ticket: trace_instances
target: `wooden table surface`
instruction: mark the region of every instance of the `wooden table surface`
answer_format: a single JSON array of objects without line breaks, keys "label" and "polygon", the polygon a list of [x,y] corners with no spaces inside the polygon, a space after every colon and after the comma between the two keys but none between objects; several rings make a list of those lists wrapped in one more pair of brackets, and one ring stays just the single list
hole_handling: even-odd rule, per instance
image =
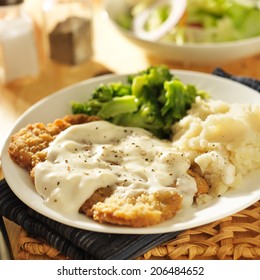
[{"label": "wooden table surface", "polygon": [[[6,137],[13,124],[22,113],[37,101],[59,89],[90,77],[111,71],[117,73],[127,73],[134,72],[145,69],[148,65],[165,64],[174,69],[181,69],[192,70],[211,73],[215,67],[220,67],[229,72],[238,75],[252,77],[260,79],[260,54],[255,56],[222,64],[202,65],[189,65],[166,60],[162,60],[158,57],[148,55],[119,34],[104,16],[102,9],[102,1],[95,0],[94,8],[93,29],[93,40],[94,54],[91,60],[78,66],[70,67],[57,65],[49,61],[44,58],[44,52],[41,52],[41,74],[36,78],[23,83],[17,82],[7,85],[0,85],[0,152],[4,143]],[[17,256],[17,243],[20,230],[20,227],[9,221],[5,220],[9,236],[15,257]],[[39,39],[41,34],[41,26],[40,13],[41,1],[26,0],[25,4],[29,12],[32,12],[39,26]],[[4,176],[0,168],[0,179]]]}]

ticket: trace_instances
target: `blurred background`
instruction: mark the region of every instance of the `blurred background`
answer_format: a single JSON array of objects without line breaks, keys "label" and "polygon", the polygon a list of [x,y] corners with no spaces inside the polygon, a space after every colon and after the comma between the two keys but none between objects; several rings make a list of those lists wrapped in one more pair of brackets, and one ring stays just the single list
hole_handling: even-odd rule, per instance
[{"label": "blurred background", "polygon": [[[260,80],[260,34],[256,32],[260,29],[259,0],[236,0],[250,6],[244,10],[237,7],[228,10],[236,25],[236,32],[232,28],[232,23],[228,20],[220,21],[225,4],[230,5],[230,0],[192,0],[193,8],[198,4],[200,8],[198,13],[193,11],[194,18],[187,17],[187,6],[178,21],[180,29],[172,29],[172,33],[162,37],[159,41],[151,41],[138,36],[132,29],[133,15],[142,15],[143,11],[153,3],[149,0],[142,1],[134,0],[63,0],[59,1],[45,0],[4,1],[0,0],[0,139],[0,153],[6,137],[16,120],[31,106],[36,102],[62,88],[92,77],[112,73],[132,73],[142,70],[151,65],[165,64],[173,69],[181,69],[211,73],[215,68],[220,68],[231,74]],[[155,7],[163,8],[150,18],[148,29],[154,29],[158,23],[162,25],[169,15],[169,10],[165,9],[170,1],[156,1]],[[214,31],[210,30],[206,37],[214,41],[202,42],[201,29],[203,23],[208,27],[220,25],[217,33],[213,36]],[[8,228],[12,246],[16,248],[18,228],[9,222]],[[188,37],[182,36],[184,23],[189,23],[189,27],[195,28],[196,37],[200,42],[194,41],[194,33],[189,29],[188,34],[189,42],[185,41]],[[212,15],[200,22],[200,15],[209,11]],[[71,4],[76,3],[80,5],[81,9],[72,8]],[[62,1],[65,7],[61,9],[55,4]],[[12,19],[12,24],[6,24],[5,19]],[[177,0],[172,3],[178,3],[185,0]],[[242,34],[246,34],[247,38],[242,38]],[[3,177],[0,167],[0,178]],[[73,19],[68,18],[72,13]]]}]

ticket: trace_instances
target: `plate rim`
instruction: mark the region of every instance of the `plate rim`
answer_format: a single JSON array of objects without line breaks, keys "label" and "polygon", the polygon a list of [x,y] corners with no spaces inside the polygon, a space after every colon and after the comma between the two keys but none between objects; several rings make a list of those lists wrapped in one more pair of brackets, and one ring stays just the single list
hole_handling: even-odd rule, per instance
[{"label": "plate rim", "polygon": [[[99,77],[95,77],[90,79],[84,80],[78,83],[71,85],[59,90],[48,96],[40,100],[34,104],[23,113],[17,120],[10,131],[8,136],[4,144],[3,150],[1,155],[3,172],[5,174],[6,170],[5,159],[7,155],[7,149],[10,137],[15,131],[18,125],[29,112],[35,110],[39,106],[55,96],[58,97],[58,96],[70,91],[72,89],[79,86],[86,86],[92,83],[98,83],[101,81],[105,82],[107,80],[119,78],[118,79],[126,78],[130,74],[108,74]],[[174,230],[163,230],[159,227],[137,228],[123,227],[119,226],[101,225],[96,222],[93,222],[99,226],[90,229],[84,228],[82,229],[90,230],[98,232],[115,233],[126,234],[147,234],[162,233],[171,232]],[[246,86],[230,80],[207,73],[200,72],[196,71],[171,69],[171,72],[176,75],[187,75],[198,76],[208,78],[218,81],[222,81],[221,83],[226,83],[231,86],[234,86],[242,88],[247,91],[259,96],[259,93],[252,89]],[[62,218],[57,218],[56,215],[54,220],[74,227],[83,228],[70,223]],[[237,209],[234,213],[245,208],[253,203],[259,199],[260,199],[260,191],[258,195],[254,202],[250,201],[246,206],[244,205]],[[40,211],[36,210],[34,204],[33,207],[24,202],[26,204],[33,209],[38,212],[44,215],[46,215]],[[18,192],[13,190],[13,186],[9,186],[19,198],[23,201],[20,195],[16,193]],[[216,220],[215,218],[207,221],[207,223]],[[5,179],[9,185],[8,178]],[[152,232],[146,232],[152,229]],[[195,225],[191,227],[195,227],[199,225]],[[48,218],[53,219],[53,216]],[[121,229],[128,229],[125,231]],[[260,102],[260,96],[259,98],[259,104]]]}]

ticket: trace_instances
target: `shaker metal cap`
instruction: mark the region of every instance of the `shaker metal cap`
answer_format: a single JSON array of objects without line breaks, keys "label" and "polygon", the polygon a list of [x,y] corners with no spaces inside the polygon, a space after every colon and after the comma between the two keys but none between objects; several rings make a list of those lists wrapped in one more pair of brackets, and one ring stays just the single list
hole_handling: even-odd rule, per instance
[{"label": "shaker metal cap", "polygon": [[0,0],[0,6],[4,6],[11,5],[19,4],[24,2],[24,0]]}]

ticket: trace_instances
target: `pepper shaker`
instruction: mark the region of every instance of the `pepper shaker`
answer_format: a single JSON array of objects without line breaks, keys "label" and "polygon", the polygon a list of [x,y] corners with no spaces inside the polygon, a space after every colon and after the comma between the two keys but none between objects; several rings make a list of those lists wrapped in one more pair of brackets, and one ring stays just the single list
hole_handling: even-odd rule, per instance
[{"label": "pepper shaker", "polygon": [[7,83],[19,79],[35,76],[39,73],[39,60],[36,39],[34,22],[27,12],[25,10],[23,6],[23,0],[0,0],[0,79],[1,83]]},{"label": "pepper shaker", "polygon": [[47,45],[47,52],[50,59],[61,64],[76,65],[84,62],[91,58],[93,52],[92,45],[92,9],[91,2],[87,0],[46,0],[43,5],[44,23]]}]

